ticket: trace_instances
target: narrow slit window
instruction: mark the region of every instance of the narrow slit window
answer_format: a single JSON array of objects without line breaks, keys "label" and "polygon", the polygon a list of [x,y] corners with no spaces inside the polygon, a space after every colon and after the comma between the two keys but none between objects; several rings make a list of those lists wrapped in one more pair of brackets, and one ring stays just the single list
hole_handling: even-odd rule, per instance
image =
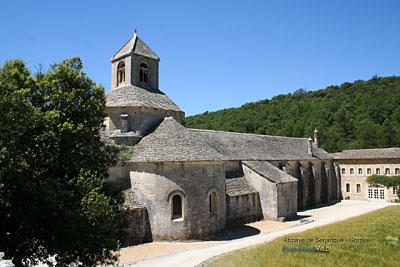
[{"label": "narrow slit window", "polygon": [[210,216],[216,215],[216,192],[212,192],[211,194],[210,192],[209,199],[209,208]]},{"label": "narrow slit window", "polygon": [[173,211],[172,218],[173,220],[182,218],[182,199],[180,195],[174,195],[172,199],[172,206],[173,204],[172,211]]}]

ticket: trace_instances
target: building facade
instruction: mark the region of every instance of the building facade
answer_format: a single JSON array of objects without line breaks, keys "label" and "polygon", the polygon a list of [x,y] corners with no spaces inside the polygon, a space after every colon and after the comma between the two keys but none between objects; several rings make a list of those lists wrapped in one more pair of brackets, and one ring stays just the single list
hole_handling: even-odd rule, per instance
[{"label": "building facade", "polygon": [[117,184],[124,189],[127,207],[135,219],[129,228],[131,244],[151,240],[192,239],[207,239],[221,232],[226,226],[240,224],[263,219],[282,220],[295,217],[298,209],[302,209],[338,199],[340,188],[331,156],[318,146],[317,132],[314,140],[308,139],[191,129],[184,127],[182,123],[184,112],[158,88],[159,57],[135,34],[112,58],[112,89],[106,94],[107,116],[104,135],[112,144],[134,146],[132,154],[128,160],[110,168],[108,181]]},{"label": "building facade", "polygon": [[383,148],[381,149],[344,150],[346,151],[331,154],[337,164],[338,163],[341,182],[341,191],[344,199],[375,201],[387,201],[392,202],[398,199],[397,190],[397,186],[387,188],[378,184],[367,184],[367,177],[374,174],[391,176],[396,175],[400,175],[400,148]]}]

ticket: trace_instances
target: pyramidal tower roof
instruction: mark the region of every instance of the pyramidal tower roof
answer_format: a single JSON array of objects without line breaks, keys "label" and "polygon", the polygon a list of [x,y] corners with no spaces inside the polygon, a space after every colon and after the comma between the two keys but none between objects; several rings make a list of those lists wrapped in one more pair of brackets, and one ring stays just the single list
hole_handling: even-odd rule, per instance
[{"label": "pyramidal tower roof", "polygon": [[135,54],[140,55],[158,60],[159,60],[159,58],[141,39],[137,36],[136,29],[133,36],[112,58],[111,57],[111,62],[113,62],[131,54]]}]

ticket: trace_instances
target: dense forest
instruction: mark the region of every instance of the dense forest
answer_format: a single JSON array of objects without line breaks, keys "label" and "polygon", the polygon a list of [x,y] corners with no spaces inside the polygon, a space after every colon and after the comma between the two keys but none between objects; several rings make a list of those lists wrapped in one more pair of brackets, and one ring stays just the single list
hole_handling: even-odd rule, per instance
[{"label": "dense forest", "polygon": [[313,136],[313,132],[316,127],[319,133],[319,142],[322,148],[330,152],[341,151],[347,149],[375,148],[400,146],[400,77],[374,77],[368,81],[358,80],[352,83],[346,82],[339,86],[330,86],[324,89],[308,92],[303,89],[297,90],[291,94],[274,96],[271,100],[263,100],[253,103],[248,103],[238,108],[231,108],[213,112],[209,112],[185,118],[186,127],[271,135],[298,137],[306,137]]}]

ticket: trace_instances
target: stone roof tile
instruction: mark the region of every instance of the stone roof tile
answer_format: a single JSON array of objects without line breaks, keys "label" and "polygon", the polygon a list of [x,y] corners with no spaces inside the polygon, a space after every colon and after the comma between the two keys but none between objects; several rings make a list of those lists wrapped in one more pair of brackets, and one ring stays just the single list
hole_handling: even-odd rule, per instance
[{"label": "stone roof tile", "polygon": [[135,33],[133,37],[114,55],[111,59],[112,62],[120,59],[128,55],[133,54],[141,55],[147,57],[159,60],[159,58],[142,40],[138,37],[136,33]]},{"label": "stone roof tile", "polygon": [[257,193],[258,191],[251,185],[250,184],[245,177],[236,177],[234,178],[229,178],[225,179],[226,187],[226,193],[227,195],[232,197],[233,196],[244,195],[253,193]]},{"label": "stone roof tile", "polygon": [[128,162],[157,162],[202,161],[224,161],[225,157],[213,148],[209,146],[203,137],[189,130],[183,126],[172,117],[166,117],[156,130],[142,139],[135,147],[131,158]]},{"label": "stone roof tile", "polygon": [[322,149],[314,145],[313,148],[313,156],[309,155],[307,149],[308,142],[306,138],[297,138],[226,132],[192,129],[186,128],[176,121],[171,117],[165,119],[153,133],[143,138],[137,145],[130,162],[159,162],[192,161],[249,161],[282,160],[302,160],[331,159],[330,155]]},{"label": "stone roof tile", "polygon": [[125,85],[113,89],[106,93],[106,107],[145,107],[165,110],[170,111],[183,112],[170,98],[161,91],[157,91],[153,92],[136,86],[130,85]]},{"label": "stone roof tile", "polygon": [[123,192],[125,199],[124,206],[128,208],[135,209],[141,209],[146,208],[145,204],[141,202],[132,188],[128,189],[123,191]]},{"label": "stone roof tile", "polygon": [[381,158],[387,159],[400,158],[400,148],[378,148],[376,149],[371,149],[349,150],[344,150],[343,152],[331,153],[331,156],[335,159],[383,159]]},{"label": "stone roof tile", "polygon": [[204,138],[210,146],[222,154],[225,155],[228,160],[302,160],[325,159],[331,159],[330,155],[325,151],[313,144],[313,157],[308,154],[308,138],[301,138],[274,136],[252,134],[228,132],[208,130],[190,129],[189,130]]},{"label": "stone roof tile", "polygon": [[258,174],[271,181],[278,184],[281,183],[294,182],[298,181],[298,180],[284,171],[281,170],[270,163],[266,161],[243,161],[242,163]]}]

